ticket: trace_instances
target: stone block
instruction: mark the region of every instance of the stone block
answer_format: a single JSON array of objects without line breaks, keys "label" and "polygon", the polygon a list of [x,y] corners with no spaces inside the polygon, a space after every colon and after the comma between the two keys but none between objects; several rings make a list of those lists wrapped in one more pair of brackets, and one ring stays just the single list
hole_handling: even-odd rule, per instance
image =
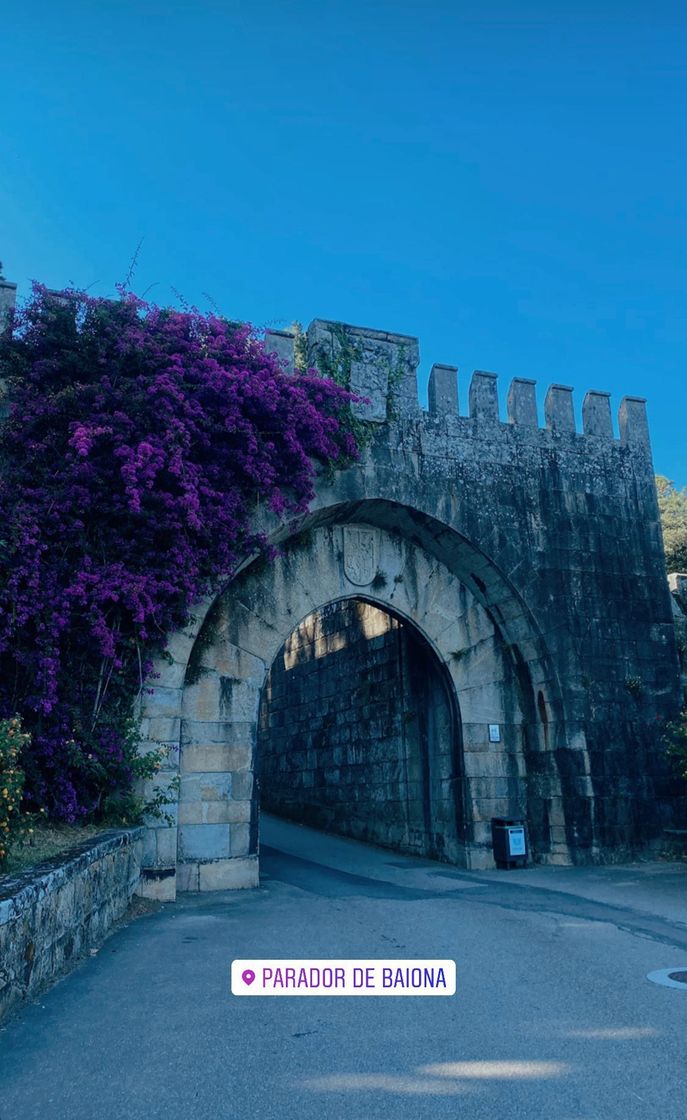
[{"label": "stone block", "polygon": [[200,800],[191,801],[187,799],[180,800],[178,811],[178,819],[179,825],[192,824],[203,824],[206,820],[204,813],[209,803],[204,802]]},{"label": "stone block", "polygon": [[273,329],[265,330],[265,340],[264,344],[266,353],[275,354],[286,373],[293,374],[295,370],[294,362],[295,336],[294,331],[285,331]]},{"label": "stone block", "polygon": [[573,388],[566,386],[554,384],[547,391],[545,399],[545,419],[547,428],[557,432],[576,433],[576,428],[573,403]]},{"label": "stone block", "polygon": [[239,800],[249,800],[253,797],[254,779],[253,771],[243,770],[233,774],[232,785],[232,798]]},{"label": "stone block", "polygon": [[181,779],[180,802],[207,802],[223,800],[231,797],[232,775],[227,773],[208,772],[210,773],[183,774]]},{"label": "stone block", "polygon": [[199,865],[196,861],[195,862],[179,863],[177,866],[177,892],[196,892],[200,889],[199,882]]},{"label": "stone block", "polygon": [[[219,823],[245,823],[250,822],[252,805],[250,801],[224,800],[220,801],[210,801],[201,803],[203,821],[210,824]],[[232,834],[232,851],[238,854]]]},{"label": "stone block", "polygon": [[650,444],[645,398],[627,396],[622,399],[619,411],[619,425],[621,442],[626,445],[649,448]]},{"label": "stone block", "polygon": [[474,371],[469,390],[469,412],[472,419],[494,423],[499,421],[499,414],[497,380],[497,374],[482,371]]},{"label": "stone block", "polygon": [[480,871],[487,870],[492,870],[496,867],[491,847],[483,847],[477,844],[472,844],[468,846],[466,854],[466,867],[470,870]]},{"label": "stone block", "polygon": [[254,741],[256,726],[255,720],[247,721],[221,720],[201,721],[183,718],[181,728],[182,746],[212,743],[235,746],[251,746]]},{"label": "stone block", "polygon": [[428,387],[428,399],[430,415],[437,416],[457,415],[459,410],[457,378],[457,367],[438,364],[434,364],[431,369]]},{"label": "stone block", "polygon": [[507,408],[509,423],[525,427],[537,428],[538,424],[537,409],[535,390],[536,382],[532,380],[523,378],[515,378],[511,383],[507,399]]},{"label": "stone block", "polygon": [[143,840],[141,862],[143,867],[154,867],[157,861],[157,833],[158,829],[153,827],[145,829]]},{"label": "stone block", "polygon": [[613,433],[610,404],[610,394],[605,392],[592,391],[586,392],[582,409],[584,434],[602,437],[609,440],[613,439]]},{"label": "stone block", "polygon": [[163,867],[170,867],[175,865],[177,856],[177,827],[169,827],[156,829],[156,865]]},{"label": "stone block", "polygon": [[180,688],[168,688],[158,685],[154,685],[145,691],[142,700],[142,715],[150,718],[161,717],[176,717],[180,716],[182,694]]},{"label": "stone block", "polygon": [[[182,665],[185,667],[188,663],[197,636],[196,632],[182,631],[180,630],[170,635],[167,640],[166,651],[173,661]],[[168,664],[165,660],[161,660],[161,668]]]},{"label": "stone block", "polygon": [[183,747],[181,754],[181,768],[182,774],[221,772],[250,771],[253,762],[254,750],[252,746],[232,746],[225,744],[210,743],[204,744],[190,745]]},{"label": "stone block", "polygon": [[207,722],[220,720],[220,677],[215,671],[203,671],[199,679],[193,685],[189,685],[184,689],[183,712],[185,719]]},{"label": "stone block", "polygon": [[135,891],[137,896],[160,902],[173,902],[176,898],[176,872],[172,875],[168,875],[153,878],[141,877]]},{"label": "stone block", "polygon": [[148,719],[147,738],[156,742],[166,744],[178,744],[180,737],[181,720],[179,716],[173,717],[158,717],[156,716]]},{"label": "stone block", "polygon": [[180,825],[179,830],[179,855],[180,861],[209,860],[228,858],[231,854],[231,841],[230,824],[200,824],[198,825]]},{"label": "stone block", "polygon": [[[165,811],[173,815],[175,808],[175,794],[174,789],[177,778],[177,768],[168,770],[164,769],[159,771],[154,778],[141,781],[137,791],[145,802],[151,802],[159,793],[170,799],[170,804],[164,806]],[[145,822],[153,827],[160,827],[154,823],[155,817]]]},{"label": "stone block", "polygon": [[231,851],[234,856],[241,856],[248,855],[250,851],[250,827],[248,823],[231,823]]},{"label": "stone block", "polygon": [[199,887],[200,891],[243,889],[253,888],[259,886],[259,874],[258,861],[256,857],[244,857],[246,858],[225,859],[199,865]]}]

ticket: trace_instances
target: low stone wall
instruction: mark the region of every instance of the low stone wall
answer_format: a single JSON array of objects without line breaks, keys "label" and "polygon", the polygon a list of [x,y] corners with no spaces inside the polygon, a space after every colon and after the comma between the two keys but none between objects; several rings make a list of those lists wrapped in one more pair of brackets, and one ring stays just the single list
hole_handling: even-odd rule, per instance
[{"label": "low stone wall", "polygon": [[16,1005],[57,977],[69,962],[102,940],[111,926],[125,911],[138,884],[143,846],[144,827],[109,831],[52,860],[0,881],[0,1020]]}]

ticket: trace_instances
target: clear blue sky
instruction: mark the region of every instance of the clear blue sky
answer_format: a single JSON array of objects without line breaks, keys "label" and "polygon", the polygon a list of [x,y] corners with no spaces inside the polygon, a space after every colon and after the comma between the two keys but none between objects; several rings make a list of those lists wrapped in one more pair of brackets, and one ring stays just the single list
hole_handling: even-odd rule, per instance
[{"label": "clear blue sky", "polygon": [[420,336],[423,385],[433,361],[460,365],[462,407],[473,367],[499,372],[502,401],[511,376],[536,377],[542,393],[552,380],[575,386],[577,407],[588,387],[612,391],[614,413],[623,393],[647,396],[657,470],[687,485],[687,302],[687,11],[684,4],[630,0],[516,0],[506,3],[417,0],[251,0],[36,0],[4,6],[0,26],[0,258],[24,295],[33,276],[55,287],[71,283],[105,295],[125,276],[138,241],[144,237],[133,287],[162,303],[175,301],[174,289],[203,309],[209,295],[227,314],[263,325],[326,317]]}]

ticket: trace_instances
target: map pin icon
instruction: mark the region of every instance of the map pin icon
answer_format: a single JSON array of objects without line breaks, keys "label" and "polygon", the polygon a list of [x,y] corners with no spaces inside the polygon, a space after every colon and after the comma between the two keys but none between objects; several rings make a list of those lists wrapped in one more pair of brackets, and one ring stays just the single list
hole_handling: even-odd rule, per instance
[{"label": "map pin icon", "polygon": [[255,979],[255,972],[250,969],[243,970],[242,977],[243,981],[248,985],[252,984]]}]

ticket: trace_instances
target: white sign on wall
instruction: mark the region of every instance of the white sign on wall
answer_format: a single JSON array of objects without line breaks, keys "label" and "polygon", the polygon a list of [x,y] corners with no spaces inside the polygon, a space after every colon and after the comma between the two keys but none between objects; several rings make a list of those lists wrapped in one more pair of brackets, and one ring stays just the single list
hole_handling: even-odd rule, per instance
[{"label": "white sign on wall", "polygon": [[500,725],[496,724],[489,724],[489,742],[501,742]]}]

